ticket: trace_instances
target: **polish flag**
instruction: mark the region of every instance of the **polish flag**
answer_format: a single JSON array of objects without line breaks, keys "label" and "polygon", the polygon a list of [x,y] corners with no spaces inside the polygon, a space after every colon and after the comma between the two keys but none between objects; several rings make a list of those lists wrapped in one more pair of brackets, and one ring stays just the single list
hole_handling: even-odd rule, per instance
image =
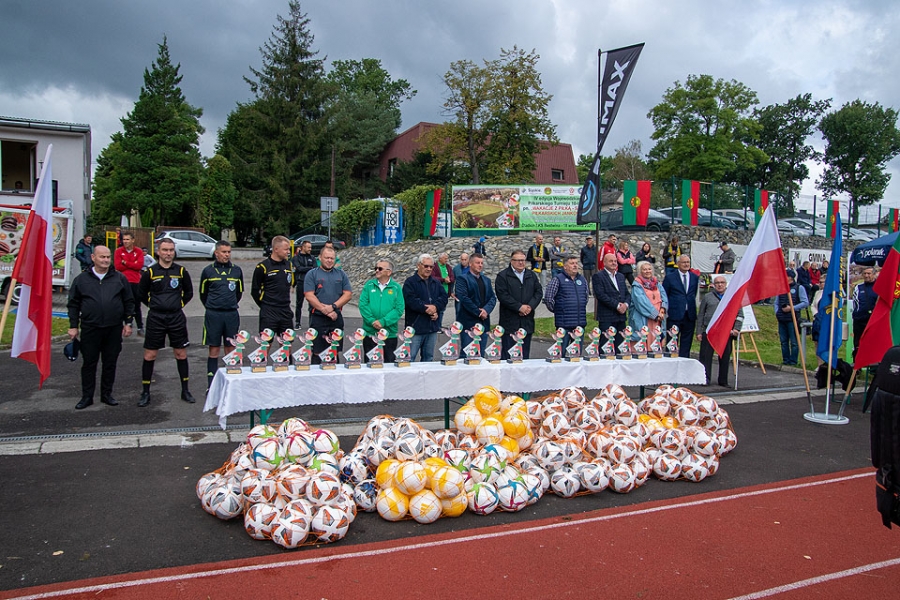
[{"label": "polish flag", "polygon": [[783,253],[774,213],[774,207],[770,206],[766,210],[745,253],[731,279],[727,289],[717,308],[707,329],[707,340],[720,356],[729,342],[730,333],[738,314],[744,307],[764,299],[789,292],[789,282],[787,278]]},{"label": "polish flag", "polygon": [[50,374],[50,345],[51,331],[53,254],[51,237],[52,217],[52,172],[51,159],[52,145],[48,145],[35,197],[24,232],[19,254],[11,277],[21,284],[20,298],[13,336],[11,356],[21,358],[36,365],[40,374],[39,388]]}]

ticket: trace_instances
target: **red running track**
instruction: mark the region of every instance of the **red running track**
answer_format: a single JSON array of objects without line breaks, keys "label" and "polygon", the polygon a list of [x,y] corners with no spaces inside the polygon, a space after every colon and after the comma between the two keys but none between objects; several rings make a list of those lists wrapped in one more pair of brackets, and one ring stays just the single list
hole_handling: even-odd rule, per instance
[{"label": "red running track", "polygon": [[146,572],[0,593],[3,598],[143,598],[157,600],[172,598],[455,598],[477,596],[496,598],[608,598],[677,599],[826,598],[895,597],[900,583],[900,530],[884,528],[874,507],[874,481],[871,468],[728,491],[475,530],[342,548],[340,544],[269,557]]}]

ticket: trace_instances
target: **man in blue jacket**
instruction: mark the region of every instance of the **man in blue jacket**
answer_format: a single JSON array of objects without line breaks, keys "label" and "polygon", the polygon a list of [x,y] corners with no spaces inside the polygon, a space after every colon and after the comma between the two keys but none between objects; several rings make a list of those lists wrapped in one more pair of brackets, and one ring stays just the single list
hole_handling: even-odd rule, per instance
[{"label": "man in blue jacket", "polygon": [[873,267],[866,267],[863,271],[863,282],[859,284],[854,288],[853,299],[853,310],[852,314],[853,324],[853,358],[855,358],[861,337],[863,332],[867,326],[877,301],[878,296],[874,293],[875,272]]},{"label": "man in blue jacket", "polygon": [[[471,342],[472,338],[465,332],[479,322],[487,332],[490,328],[490,314],[498,301],[490,281],[483,273],[484,265],[484,256],[478,253],[473,253],[469,260],[469,272],[462,275],[456,282],[455,288],[459,306],[457,314],[457,319],[463,327],[460,341],[463,348]],[[487,335],[481,337],[481,350],[485,350]]]},{"label": "man in blue jacket", "polygon": [[699,276],[691,271],[691,260],[688,254],[682,254],[677,260],[677,269],[668,272],[663,281],[663,286],[667,294],[669,306],[668,311],[667,326],[677,325],[679,331],[679,356],[689,358],[697,317],[697,298],[699,286]]},{"label": "man in blue jacket", "polygon": [[414,361],[421,350],[421,362],[429,362],[433,360],[434,347],[441,324],[439,317],[446,307],[449,297],[440,282],[430,276],[436,262],[430,254],[420,254],[417,263],[417,272],[404,281],[402,291],[406,309],[405,322],[406,327],[412,326],[416,331],[411,343],[410,360]]}]

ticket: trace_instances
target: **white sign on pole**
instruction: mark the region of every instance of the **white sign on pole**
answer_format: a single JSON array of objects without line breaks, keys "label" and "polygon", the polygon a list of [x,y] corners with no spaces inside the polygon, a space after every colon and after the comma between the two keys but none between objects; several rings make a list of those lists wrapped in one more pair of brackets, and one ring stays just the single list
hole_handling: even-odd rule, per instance
[{"label": "white sign on pole", "polygon": [[385,206],[384,215],[384,234],[386,243],[395,243],[399,240],[400,216],[400,206],[389,204]]},{"label": "white sign on pole", "polygon": [[321,211],[326,212],[334,212],[338,210],[338,197],[320,197]]}]

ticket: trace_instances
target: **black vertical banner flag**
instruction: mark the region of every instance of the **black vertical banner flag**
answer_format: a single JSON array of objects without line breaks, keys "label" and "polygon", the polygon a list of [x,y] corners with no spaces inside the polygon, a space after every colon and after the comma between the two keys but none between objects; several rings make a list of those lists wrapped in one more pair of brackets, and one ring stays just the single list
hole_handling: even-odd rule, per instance
[{"label": "black vertical banner flag", "polygon": [[602,76],[598,74],[599,86],[599,112],[598,141],[597,150],[587,179],[582,188],[577,215],[577,224],[599,223],[600,197],[601,184],[599,171],[601,150],[618,111],[627,86],[644,44],[635,45],[610,51],[607,54],[606,64]]}]

